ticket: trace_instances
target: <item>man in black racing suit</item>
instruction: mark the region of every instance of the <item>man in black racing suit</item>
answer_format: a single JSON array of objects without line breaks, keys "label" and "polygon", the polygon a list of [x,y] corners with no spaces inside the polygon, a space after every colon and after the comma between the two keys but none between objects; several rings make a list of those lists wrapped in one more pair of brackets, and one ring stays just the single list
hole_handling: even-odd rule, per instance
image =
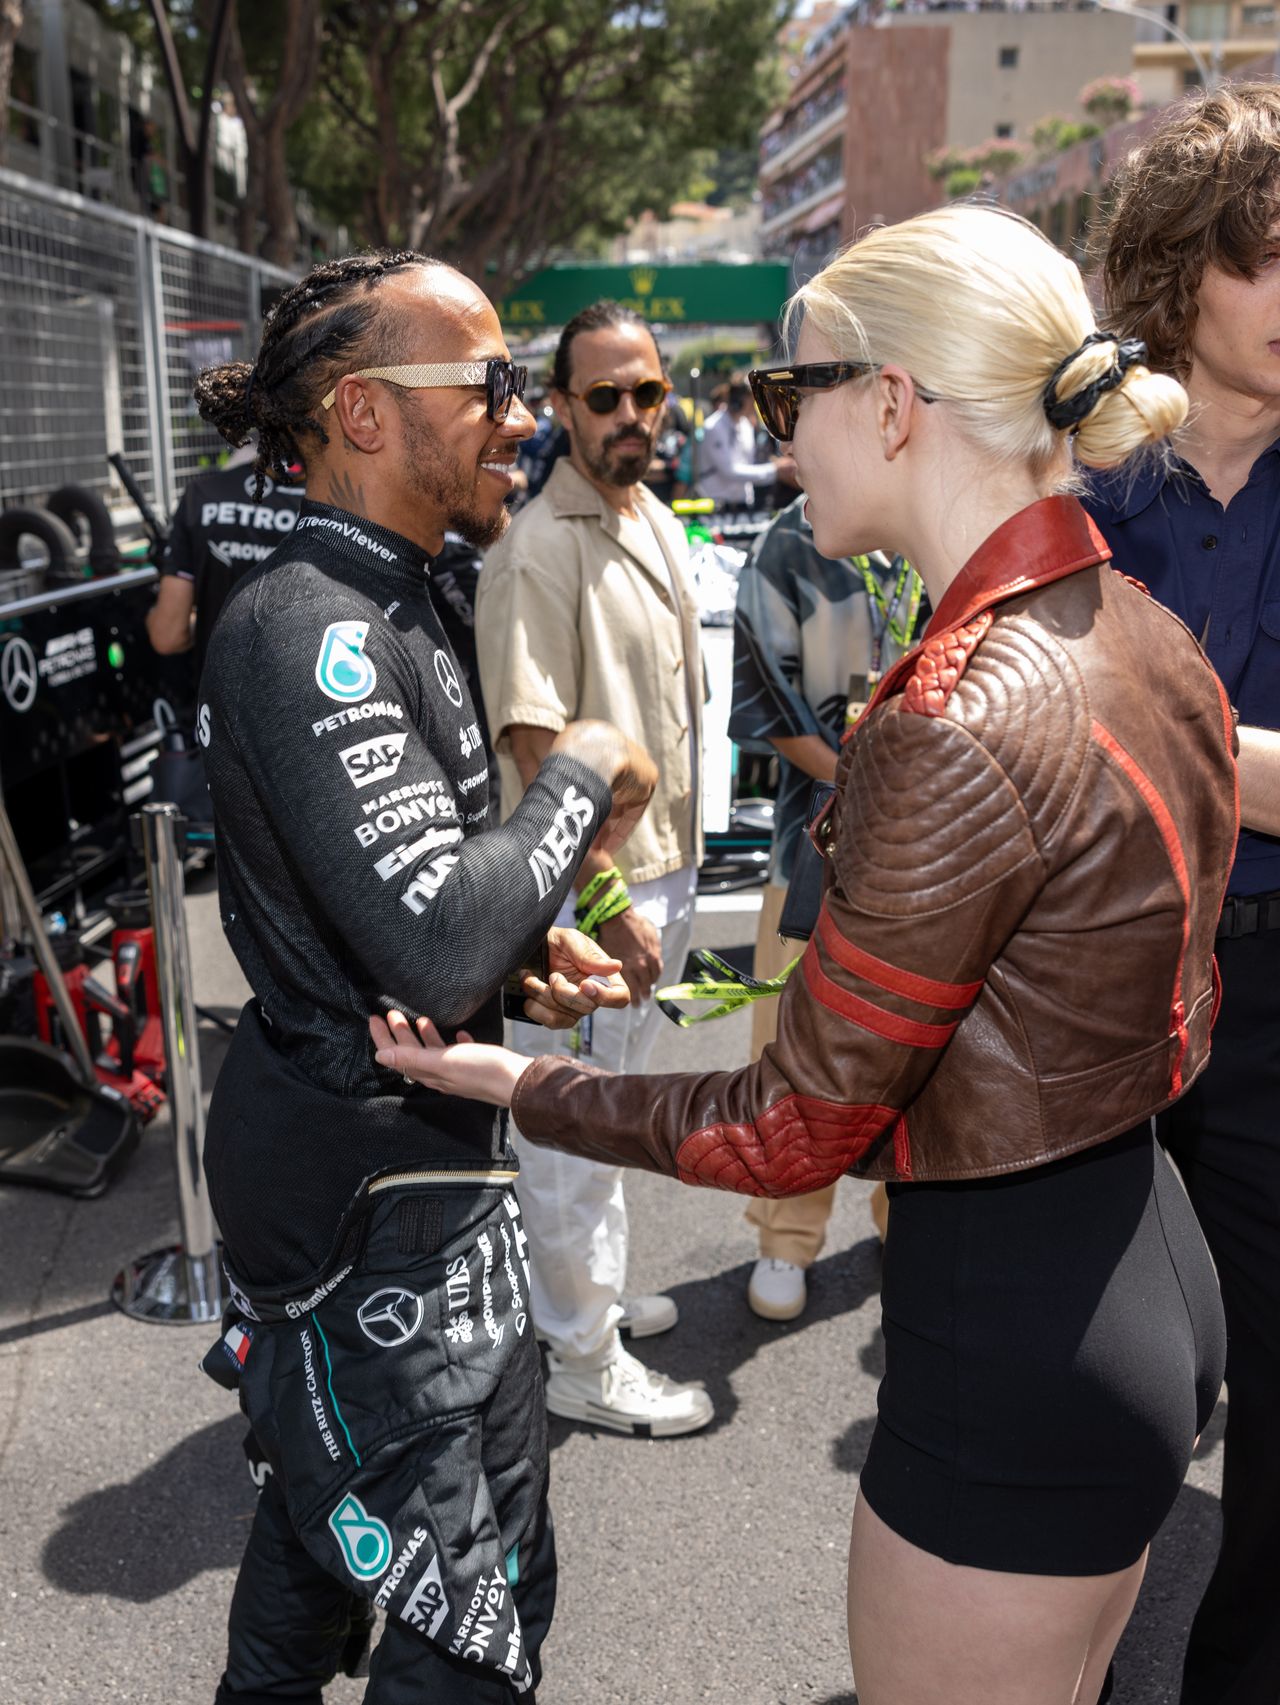
[{"label": "man in black racing suit", "polygon": [[[481,544],[500,533],[517,443],[533,429],[491,305],[453,271],[401,253],[326,264],[280,300],[256,362],[206,371],[196,389],[202,411],[233,441],[256,426],[264,469],[302,454],[312,494],[269,566],[238,585],[217,626],[201,683],[197,723],[215,809],[223,927],[253,990],[218,1079],[209,1117],[204,1165],[224,1244],[232,1306],[206,1368],[239,1390],[262,1492],[235,1593],[219,1705],[320,1700],[374,1603],[388,1613],[365,1698],[380,1705],[530,1700],[556,1588],[539,1364],[527,1310],[528,1272],[505,1122],[484,1106],[411,1087],[373,1061],[367,1017],[396,1007],[483,1040],[501,1039],[500,984],[543,941],[593,839],[619,837],[647,798],[646,759],[605,724],[569,728],[508,823],[488,827],[488,772],[473,705],[431,599],[431,555],[448,523]],[[546,1022],[624,997],[602,981],[617,964],[572,932],[552,932],[553,977],[528,985]]]}]

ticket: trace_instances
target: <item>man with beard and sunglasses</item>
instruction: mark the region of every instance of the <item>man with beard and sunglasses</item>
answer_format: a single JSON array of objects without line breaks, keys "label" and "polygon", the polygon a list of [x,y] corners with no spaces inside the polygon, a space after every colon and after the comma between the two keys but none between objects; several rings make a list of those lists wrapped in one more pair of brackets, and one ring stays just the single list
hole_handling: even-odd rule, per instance
[{"label": "man with beard and sunglasses", "polygon": [[[550,397],[571,449],[486,561],[479,585],[476,626],[481,677],[508,810],[531,783],[559,731],[576,717],[602,717],[648,748],[660,775],[652,807],[618,862],[593,851],[574,877],[578,906],[567,909],[621,965],[633,999],[627,1011],[594,1014],[563,1046],[615,1071],[642,1069],[662,1020],[651,996],[664,969],[679,978],[689,946],[700,849],[699,754],[703,683],[698,612],[692,595],[683,528],[644,484],[671,388],[651,330],[637,313],[609,301],[580,311],[563,329],[553,366]],[[714,1411],[705,1389],[657,1375],[622,1347],[620,1335],[649,1336],[675,1325],[676,1307],[668,1297],[625,1297],[627,1222],[620,1169],[522,1145],[519,1192],[530,1242],[533,1323],[550,1348],[546,1403],[554,1415],[653,1438],[691,1432],[708,1424]],[[555,1044],[517,1023],[511,1045],[534,1055]]]},{"label": "man with beard and sunglasses", "polygon": [[481,291],[452,269],[401,251],[354,256],[317,267],[273,308],[256,361],[207,369],[196,384],[199,411],[233,444],[258,432],[258,481],[299,460],[309,494],[268,569],[244,578],[224,606],[201,679],[197,722],[214,806],[223,928],[252,989],[215,1087],[204,1154],[210,1196],[223,1236],[230,1308],[205,1369],[238,1394],[253,1431],[245,1445],[261,1493],[235,1593],[218,1705],[285,1699],[316,1705],[339,1668],[356,1673],[375,1605],[387,1613],[365,1701],[490,1705],[531,1698],[556,1590],[539,1363],[528,1316],[526,1257],[506,1125],[479,1104],[412,1088],[374,1062],[366,1030],[369,1012],[409,1008],[458,1034],[501,1038],[502,982],[546,943],[542,976],[516,979],[537,1022],[569,1025],[601,1003],[626,1004],[618,963],[586,939],[551,927],[578,864],[597,840],[610,857],[642,810],[655,776],[649,759],[603,723],[566,728],[503,828],[488,827],[489,776],[475,709],[434,601],[433,564],[449,529],[480,546],[502,534],[518,444],[533,430],[495,312]]}]

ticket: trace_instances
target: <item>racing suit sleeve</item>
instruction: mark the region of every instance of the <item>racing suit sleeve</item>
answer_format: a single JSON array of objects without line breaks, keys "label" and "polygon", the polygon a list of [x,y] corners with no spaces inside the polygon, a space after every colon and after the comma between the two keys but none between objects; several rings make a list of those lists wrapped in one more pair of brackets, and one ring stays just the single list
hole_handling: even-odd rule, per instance
[{"label": "racing suit sleeve", "polygon": [[[395,1005],[453,1030],[475,1013],[545,935],[569,890],[573,875],[612,806],[611,790],[596,773],[566,754],[548,757],[513,816],[500,829],[464,835],[466,816],[486,817],[487,771],[471,704],[432,693],[395,630],[363,599],[295,602],[256,623],[234,713],[233,730],[240,757],[304,892],[334,933],[336,951],[351,967],[351,982],[384,1011]],[[369,686],[350,701],[356,720],[342,722],[337,703],[320,689],[317,650],[338,615],[359,626]],[[459,742],[475,773],[457,776]]]},{"label": "racing suit sleeve", "polygon": [[194,583],[201,553],[203,547],[193,527],[192,504],[189,492],[184,497],[173,518],[158,567],[161,577],[175,577]]},{"label": "racing suit sleeve", "polygon": [[742,1071],[680,1076],[614,1077],[564,1059],[543,1057],[519,1078],[511,1111],[526,1139],[598,1160],[666,1173],[683,1181],[764,1196],[798,1195],[826,1186],[864,1159],[888,1177],[905,1172],[904,1111],[918,1095],[1044,878],[1043,861],[1022,800],[998,762],[970,731],[946,719],[899,713],[890,704],[845,747],[839,771],[840,820],[830,854],[828,886],[813,939],[781,995],[777,1040]]}]

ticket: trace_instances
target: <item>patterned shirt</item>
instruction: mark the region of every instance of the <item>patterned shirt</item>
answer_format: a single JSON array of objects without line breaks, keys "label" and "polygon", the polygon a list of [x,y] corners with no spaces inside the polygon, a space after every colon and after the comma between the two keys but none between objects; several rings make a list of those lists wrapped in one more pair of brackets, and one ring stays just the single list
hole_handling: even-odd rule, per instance
[{"label": "patterned shirt", "polygon": [[[873,600],[862,575],[850,561],[825,559],[815,547],[802,496],[782,511],[759,540],[741,575],[736,610],[733,701],[728,733],[738,744],[765,750],[770,739],[818,735],[835,751],[845,728],[851,678],[887,669],[907,648],[899,640],[915,578],[901,557],[876,552],[864,560],[882,596]],[[780,757],[780,779],[775,811],[771,881],[787,883],[814,785],[810,776]],[[922,630],[928,612],[922,608],[916,626]],[[895,602],[895,591],[902,585],[906,595]]]}]

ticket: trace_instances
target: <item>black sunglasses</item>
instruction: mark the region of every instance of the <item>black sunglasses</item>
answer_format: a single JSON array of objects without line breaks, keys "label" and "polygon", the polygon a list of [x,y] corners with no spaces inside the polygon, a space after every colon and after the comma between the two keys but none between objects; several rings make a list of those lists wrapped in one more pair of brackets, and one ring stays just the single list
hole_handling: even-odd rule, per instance
[{"label": "black sunglasses", "polygon": [[602,416],[615,412],[624,394],[632,395],[637,409],[643,412],[657,409],[674,387],[667,381],[655,378],[643,380],[633,386],[621,386],[611,381],[598,381],[582,393],[567,392],[570,397],[584,401],[591,412]]},{"label": "black sunglasses", "polygon": [[[777,440],[787,443],[794,439],[800,405],[806,392],[828,390],[878,370],[873,363],[835,361],[751,370],[747,376],[760,417],[767,431]],[[936,398],[917,384],[916,393],[922,402],[931,403]]]},{"label": "black sunglasses", "polygon": [[487,416],[493,423],[503,423],[508,416],[513,400],[523,401],[528,375],[528,367],[500,358],[491,358],[486,362],[485,383]]}]

